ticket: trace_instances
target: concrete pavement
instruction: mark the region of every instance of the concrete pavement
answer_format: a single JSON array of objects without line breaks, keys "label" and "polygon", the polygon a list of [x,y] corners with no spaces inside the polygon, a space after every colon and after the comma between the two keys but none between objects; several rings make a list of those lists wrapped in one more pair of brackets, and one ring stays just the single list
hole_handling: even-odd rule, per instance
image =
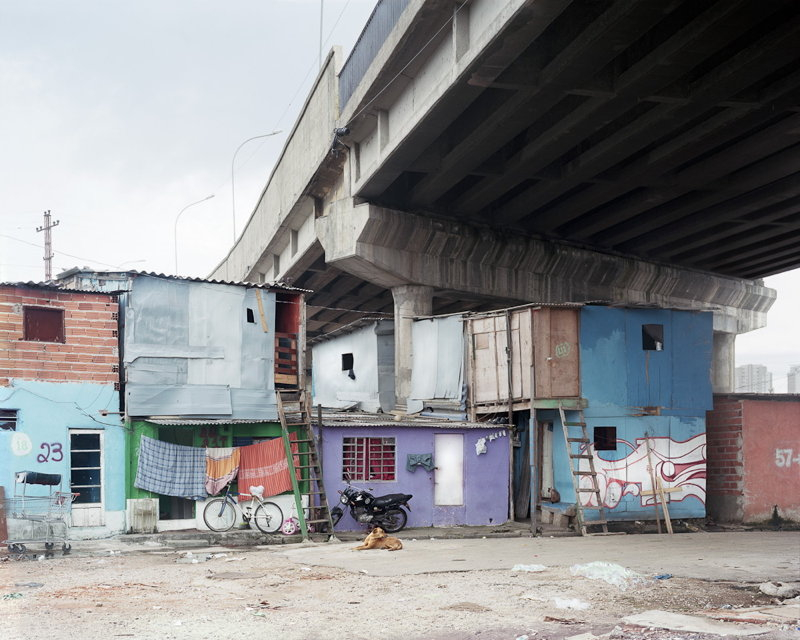
[{"label": "concrete pavement", "polygon": [[497,569],[510,569],[517,564],[540,564],[549,567],[563,567],[600,560],[616,563],[645,575],[671,574],[677,577],[739,582],[800,581],[800,531],[783,532],[742,532],[607,536],[572,538],[426,539],[403,538],[404,549],[398,552],[374,551],[353,552],[353,543],[294,545],[269,548],[298,563],[336,568],[385,576],[426,573]]}]

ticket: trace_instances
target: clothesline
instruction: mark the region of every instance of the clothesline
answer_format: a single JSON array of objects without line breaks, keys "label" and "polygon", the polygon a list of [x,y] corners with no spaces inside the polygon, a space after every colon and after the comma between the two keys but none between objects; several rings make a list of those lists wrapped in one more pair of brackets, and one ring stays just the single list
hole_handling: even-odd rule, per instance
[{"label": "clothesline", "polygon": [[[238,476],[240,485],[248,489],[252,486],[263,486],[265,498],[293,489],[282,438],[276,438],[245,446],[221,448],[201,448],[170,443],[141,435],[138,464],[134,486],[154,493],[198,500],[203,500],[209,495],[215,495]],[[295,434],[290,434],[291,448],[294,454],[299,452]],[[295,455],[295,467],[299,464],[299,457]],[[296,471],[298,481],[301,475]]]}]

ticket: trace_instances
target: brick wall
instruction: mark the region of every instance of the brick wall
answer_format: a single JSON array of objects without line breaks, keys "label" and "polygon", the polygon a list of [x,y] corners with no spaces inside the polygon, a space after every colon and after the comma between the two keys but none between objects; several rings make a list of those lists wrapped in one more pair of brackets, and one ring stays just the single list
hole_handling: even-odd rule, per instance
[{"label": "brick wall", "polygon": [[716,520],[726,522],[741,520],[742,514],[744,481],[742,445],[743,419],[743,411],[741,399],[714,395],[714,410],[707,412],[706,423],[707,453],[707,514]]},{"label": "brick wall", "polygon": [[[0,385],[7,386],[11,378],[60,382],[81,382],[114,383],[119,381],[117,322],[118,305],[114,296],[86,292],[82,293],[15,286],[0,286]],[[25,306],[56,308],[64,310],[65,343],[23,341],[23,310]]]}]

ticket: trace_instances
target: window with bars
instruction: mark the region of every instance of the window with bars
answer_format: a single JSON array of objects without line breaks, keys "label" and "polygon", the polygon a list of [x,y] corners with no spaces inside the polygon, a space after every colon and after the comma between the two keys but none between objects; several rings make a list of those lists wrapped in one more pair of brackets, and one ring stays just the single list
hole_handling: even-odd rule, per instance
[{"label": "window with bars", "polygon": [[343,442],[343,480],[348,474],[351,481],[396,481],[396,446],[394,437],[375,438],[363,437],[344,437]]}]

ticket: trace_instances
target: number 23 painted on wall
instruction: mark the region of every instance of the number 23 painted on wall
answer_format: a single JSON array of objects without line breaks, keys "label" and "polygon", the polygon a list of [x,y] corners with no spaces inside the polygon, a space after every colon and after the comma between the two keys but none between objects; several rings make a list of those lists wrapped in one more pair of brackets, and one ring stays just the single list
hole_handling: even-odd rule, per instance
[{"label": "number 23 painted on wall", "polygon": [[49,461],[56,462],[62,461],[64,457],[63,455],[62,444],[57,442],[51,443],[42,442],[39,448],[46,450],[45,453],[38,454],[36,460],[40,463],[44,463]]}]

